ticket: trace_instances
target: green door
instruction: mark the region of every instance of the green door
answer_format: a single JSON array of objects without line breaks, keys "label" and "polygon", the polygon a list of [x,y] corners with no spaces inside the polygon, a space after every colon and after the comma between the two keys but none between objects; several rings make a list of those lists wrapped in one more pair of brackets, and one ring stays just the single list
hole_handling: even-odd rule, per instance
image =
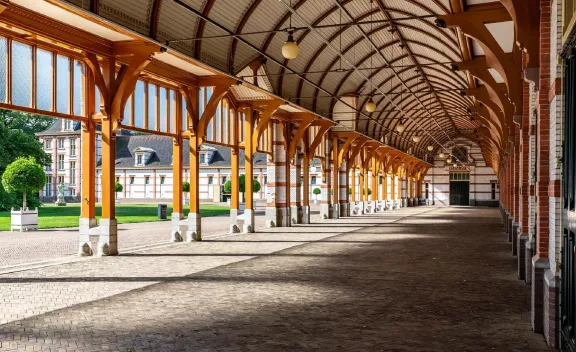
[{"label": "green door", "polygon": [[470,185],[469,181],[450,181],[450,205],[469,205],[469,189]]}]

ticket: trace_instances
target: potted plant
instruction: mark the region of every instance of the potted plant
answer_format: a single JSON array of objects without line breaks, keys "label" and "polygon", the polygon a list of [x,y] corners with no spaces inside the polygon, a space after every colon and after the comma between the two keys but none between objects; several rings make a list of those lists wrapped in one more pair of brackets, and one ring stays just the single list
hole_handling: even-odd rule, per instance
[{"label": "potted plant", "polygon": [[118,195],[117,195],[118,193],[123,191],[123,186],[120,182],[116,181],[115,184],[115,202],[118,203],[119,203]]},{"label": "potted plant", "polygon": [[320,193],[321,195],[321,190],[320,188],[316,188],[313,191],[314,196],[315,194],[315,198],[314,203],[317,204],[318,204],[318,200],[317,198]]},{"label": "potted plant", "polygon": [[189,204],[189,200],[186,196],[188,192],[189,194],[190,188],[190,183],[186,181],[185,180],[182,184],[182,190],[184,194],[184,204]]},{"label": "potted plant", "polygon": [[27,206],[27,192],[37,192],[44,187],[46,179],[45,173],[41,165],[39,165],[33,157],[22,157],[9,164],[2,177],[2,184],[7,193],[19,192],[23,192],[23,203],[20,210],[11,209],[11,229],[25,230],[38,229],[38,209],[29,210]]},{"label": "potted plant", "polygon": [[[245,203],[243,202],[245,198],[245,175],[240,175],[239,180],[239,192],[242,193],[242,202],[240,202],[239,206],[239,210],[242,211],[245,209]],[[223,192],[226,194],[231,194],[232,192],[232,184],[231,180],[227,180],[223,187]],[[259,182],[255,179],[253,179],[253,193],[259,192],[261,188],[261,186]],[[229,204],[230,206],[230,201]]]}]

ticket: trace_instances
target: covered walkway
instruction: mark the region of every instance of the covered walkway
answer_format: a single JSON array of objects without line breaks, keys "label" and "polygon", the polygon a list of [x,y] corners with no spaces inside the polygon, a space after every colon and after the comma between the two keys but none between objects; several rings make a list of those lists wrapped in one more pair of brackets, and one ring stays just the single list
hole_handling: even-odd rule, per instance
[{"label": "covered walkway", "polygon": [[509,254],[509,245],[497,209],[460,207],[445,208],[413,207],[393,211],[317,222],[193,243],[180,243],[165,247],[105,258],[94,257],[80,258],[71,263],[1,275],[0,350],[131,351],[341,351],[549,351],[542,337],[532,332],[529,320],[529,290],[516,277],[516,261]]}]

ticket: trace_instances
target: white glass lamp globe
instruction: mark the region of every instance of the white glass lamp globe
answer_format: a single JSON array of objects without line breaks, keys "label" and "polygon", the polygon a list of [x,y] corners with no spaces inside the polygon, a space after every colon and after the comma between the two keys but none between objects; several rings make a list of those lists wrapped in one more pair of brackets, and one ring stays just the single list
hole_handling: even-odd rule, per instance
[{"label": "white glass lamp globe", "polygon": [[405,129],[405,126],[402,122],[400,123],[396,126],[396,128],[399,133],[403,133]]},{"label": "white glass lamp globe", "polygon": [[452,163],[452,159],[450,157],[447,159],[447,163]]},{"label": "white glass lamp globe", "polygon": [[289,33],[287,41],[282,45],[282,54],[286,59],[291,60],[297,57],[299,53],[299,48],[296,42],[294,41],[292,33]]},{"label": "white glass lamp globe", "polygon": [[374,102],[371,97],[367,103],[366,102],[365,109],[366,111],[371,113],[372,112],[376,111],[376,107],[377,107],[375,102]]},{"label": "white glass lamp globe", "polygon": [[421,139],[421,137],[419,136],[413,136],[413,137],[412,139],[414,143],[418,143]]},{"label": "white glass lamp globe", "polygon": [[444,156],[444,153],[440,152],[442,153],[439,153],[439,157],[442,158],[444,158],[445,154]]},{"label": "white glass lamp globe", "polygon": [[428,151],[433,151],[434,147],[430,145],[430,146],[427,147]]}]

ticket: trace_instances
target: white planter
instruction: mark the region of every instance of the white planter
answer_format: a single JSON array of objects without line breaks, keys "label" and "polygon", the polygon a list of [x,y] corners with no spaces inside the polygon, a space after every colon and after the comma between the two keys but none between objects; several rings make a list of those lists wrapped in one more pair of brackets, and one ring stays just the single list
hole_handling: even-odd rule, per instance
[{"label": "white planter", "polygon": [[38,230],[38,209],[34,210],[17,210],[19,211],[13,210],[11,212],[11,231],[16,230],[21,231]]}]

